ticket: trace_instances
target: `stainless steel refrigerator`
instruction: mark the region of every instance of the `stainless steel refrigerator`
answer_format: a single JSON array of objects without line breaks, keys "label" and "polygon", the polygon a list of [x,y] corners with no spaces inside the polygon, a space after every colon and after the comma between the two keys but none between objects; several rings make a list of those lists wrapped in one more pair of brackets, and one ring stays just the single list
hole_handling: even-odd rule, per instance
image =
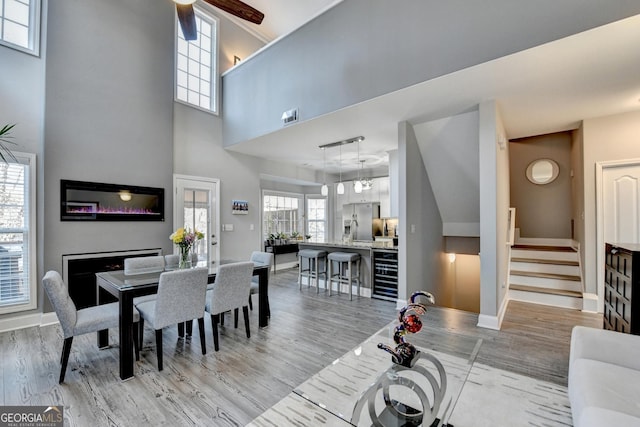
[{"label": "stainless steel refrigerator", "polygon": [[364,241],[373,241],[376,233],[374,220],[380,217],[380,203],[352,203],[343,205],[343,234],[350,237],[351,240]]}]

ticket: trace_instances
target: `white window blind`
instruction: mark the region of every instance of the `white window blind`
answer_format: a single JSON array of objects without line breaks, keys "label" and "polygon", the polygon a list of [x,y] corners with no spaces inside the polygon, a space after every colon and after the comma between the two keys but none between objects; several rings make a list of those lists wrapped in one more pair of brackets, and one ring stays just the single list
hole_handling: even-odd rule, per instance
[{"label": "white window blind", "polygon": [[[32,193],[35,181],[30,165],[34,163],[33,156],[26,159],[25,163],[6,163],[0,162],[0,312],[9,312],[36,308],[34,271],[32,271],[34,247],[34,239],[32,235],[33,223],[33,216],[31,210],[34,198]],[[23,161],[24,157],[17,155],[18,161]]]}]

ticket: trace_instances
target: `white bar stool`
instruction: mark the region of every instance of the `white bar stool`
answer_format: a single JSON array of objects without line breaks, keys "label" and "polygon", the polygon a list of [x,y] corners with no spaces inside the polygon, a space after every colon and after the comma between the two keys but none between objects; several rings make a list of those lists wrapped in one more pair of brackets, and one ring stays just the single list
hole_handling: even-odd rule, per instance
[{"label": "white bar stool", "polygon": [[[299,274],[298,281],[300,291],[302,288],[302,277],[308,277],[308,286],[310,287],[314,278],[318,294],[319,292],[319,276],[324,274],[325,282],[325,291],[327,284],[327,261],[326,263],[327,252],[325,251],[310,249],[303,249],[298,252],[299,258]],[[303,268],[303,260],[307,261],[308,268]],[[322,264],[323,270],[319,270]]]},{"label": "white bar stool", "polygon": [[[328,257],[329,293],[331,297],[332,284],[335,279],[338,283],[338,295],[340,292],[341,284],[346,283],[349,289],[349,295],[351,301],[352,299],[352,284],[354,280],[357,282],[357,295],[360,296],[360,286],[361,282],[360,275],[360,269],[361,257],[358,253],[342,252],[331,252]],[[333,273],[333,264],[334,262],[338,263],[337,273]]]}]

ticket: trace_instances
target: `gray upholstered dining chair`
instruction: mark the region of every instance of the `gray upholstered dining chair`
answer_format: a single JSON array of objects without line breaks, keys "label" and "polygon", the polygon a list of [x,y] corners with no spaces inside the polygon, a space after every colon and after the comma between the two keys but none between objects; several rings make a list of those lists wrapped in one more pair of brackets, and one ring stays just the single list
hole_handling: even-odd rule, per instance
[{"label": "gray upholstered dining chair", "polygon": [[[148,273],[162,272],[165,268],[165,258],[161,255],[157,255],[153,256],[147,256],[127,258],[124,261],[124,275],[138,275]],[[156,298],[156,294],[151,294],[134,298],[133,303],[135,307],[145,302],[152,301]],[[138,333],[139,341],[138,345],[141,349],[143,343],[144,325],[144,321],[142,318],[139,323]]]},{"label": "gray upholstered dining chair", "polygon": [[[62,328],[64,340],[61,358],[61,368],[59,380],[60,384],[64,382],[65,375],[73,339],[76,336],[100,331],[100,330],[119,327],[119,306],[117,302],[77,310],[75,305],[68,292],[68,287],[57,271],[48,271],[43,278],[43,286],[53,306]],[[139,312],[134,308],[133,318],[134,324],[132,332],[136,357],[139,357],[139,351],[137,335],[138,330],[135,322],[139,321]]]},{"label": "gray upholstered dining chair", "polygon": [[139,304],[137,308],[142,319],[146,320],[155,331],[158,370],[163,371],[162,329],[167,326],[197,319],[198,321],[202,354],[206,354],[206,346],[204,330],[204,314],[206,290],[208,277],[208,268],[192,268],[165,272],[161,273],[158,286],[157,299]]},{"label": "gray upholstered dining chair", "polygon": [[218,332],[218,324],[221,314],[227,311],[235,310],[237,320],[237,309],[242,306],[247,339],[250,337],[250,333],[247,296],[248,296],[251,283],[251,278],[253,274],[254,263],[250,261],[219,265],[214,285],[206,294],[206,300],[205,311],[211,315],[215,351],[219,351]]},{"label": "gray upholstered dining chair", "polygon": [[163,271],[165,268],[165,258],[161,255],[157,255],[155,256],[148,256],[128,258],[124,259],[124,275],[135,275]]},{"label": "gray upholstered dining chair", "polygon": [[[269,264],[268,276],[270,281],[271,271],[273,267],[274,257],[273,253],[255,251],[252,252],[250,260],[253,262],[257,262],[263,264]],[[259,278],[256,276],[252,276],[251,283],[249,299],[249,307],[251,310],[253,309],[251,295],[259,293]],[[270,310],[269,305],[267,299],[267,315],[270,316]]]}]

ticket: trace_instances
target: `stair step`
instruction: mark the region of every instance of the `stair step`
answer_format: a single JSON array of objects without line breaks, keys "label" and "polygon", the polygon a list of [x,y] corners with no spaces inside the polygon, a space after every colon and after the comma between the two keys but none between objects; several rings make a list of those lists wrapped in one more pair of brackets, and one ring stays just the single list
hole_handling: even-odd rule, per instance
[{"label": "stair step", "polygon": [[527,292],[531,292],[547,294],[567,296],[577,298],[582,298],[582,293],[580,292],[568,290],[536,287],[532,286],[520,285],[510,284],[509,290],[517,290]]},{"label": "stair step", "polygon": [[576,261],[558,260],[546,259],[532,258],[528,258],[512,257],[510,261],[515,262],[529,263],[546,264],[560,265],[573,266],[579,266],[579,263]]},{"label": "stair step", "polygon": [[546,251],[567,252],[578,252],[574,248],[566,246],[562,246],[540,245],[514,244],[511,249],[521,249],[539,251]]},{"label": "stair step", "polygon": [[537,272],[523,271],[511,270],[510,274],[513,276],[519,276],[536,277],[550,279],[564,280],[571,281],[575,281],[580,282],[581,280],[580,276],[560,274],[548,273]]}]

